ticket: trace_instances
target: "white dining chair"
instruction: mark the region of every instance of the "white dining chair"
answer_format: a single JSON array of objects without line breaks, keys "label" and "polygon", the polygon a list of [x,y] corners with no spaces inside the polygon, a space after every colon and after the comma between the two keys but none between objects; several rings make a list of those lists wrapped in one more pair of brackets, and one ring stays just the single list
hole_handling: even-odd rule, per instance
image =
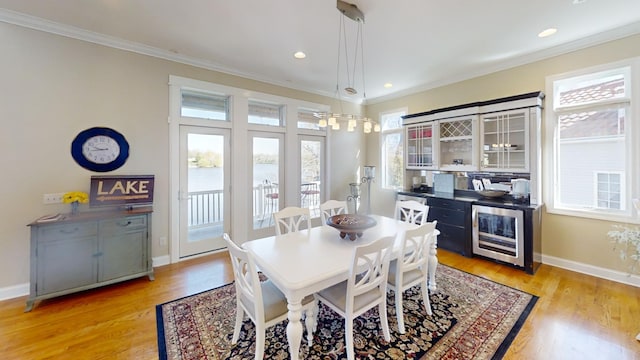
[{"label": "white dining chair", "polygon": [[390,257],[395,237],[384,237],[374,242],[356,247],[354,251],[347,280],[320,291],[315,294],[316,299],[327,305],[331,309],[345,318],[345,345],[348,359],[353,360],[355,356],[353,336],[353,323],[355,319],[373,307],[378,306],[379,317],[385,341],[390,341],[390,334],[387,317],[386,287],[389,270]]},{"label": "white dining chair", "polygon": [[414,223],[420,225],[426,223],[428,215],[429,207],[428,205],[419,203],[418,201],[412,200],[397,200],[396,203],[396,210],[395,208],[396,219],[402,220],[406,222]]},{"label": "white dining chair", "polygon": [[[236,294],[236,320],[231,344],[237,344],[245,315],[246,314],[256,326],[255,360],[263,359],[264,353],[266,329],[287,319],[288,313],[287,301],[284,295],[270,280],[260,281],[259,275],[252,258],[248,252],[237,245],[230,238],[226,233],[222,236],[227,244],[234,273]],[[317,302],[313,296],[307,296],[302,300],[304,320],[307,332],[307,340],[308,346],[312,346],[314,329],[316,325]]]},{"label": "white dining chair", "polygon": [[328,200],[320,205],[322,225],[326,225],[328,218],[335,215],[343,214],[347,214],[347,206],[348,206],[346,201],[332,200]]},{"label": "white dining chair", "polygon": [[428,261],[429,253],[438,231],[436,229],[437,221],[425,223],[414,229],[407,230],[402,240],[400,256],[391,262],[389,267],[388,286],[388,290],[394,290],[395,296],[395,304],[398,329],[401,334],[405,334],[405,328],[403,312],[403,292],[416,285],[420,285],[425,308],[427,315],[432,315],[432,311],[428,293],[427,283],[429,274]]},{"label": "white dining chair", "polygon": [[302,225],[306,223],[306,229],[311,229],[310,209],[306,208],[295,207],[291,207],[287,207],[273,214],[275,225],[276,235],[280,235],[292,232],[296,232],[304,228]]}]

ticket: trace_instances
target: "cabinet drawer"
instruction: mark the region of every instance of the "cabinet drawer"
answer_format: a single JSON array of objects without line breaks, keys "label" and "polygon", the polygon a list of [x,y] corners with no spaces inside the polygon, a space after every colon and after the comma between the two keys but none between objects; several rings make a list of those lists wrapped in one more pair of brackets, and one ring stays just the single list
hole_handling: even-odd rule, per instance
[{"label": "cabinet drawer", "polygon": [[47,226],[43,226],[39,228],[39,241],[47,241],[82,237],[95,236],[97,233],[97,223],[93,222],[86,222],[84,223],[76,223]]},{"label": "cabinet drawer", "polygon": [[427,198],[427,204],[430,206],[448,209],[456,210],[460,211],[464,211],[469,208],[470,204],[460,201],[438,198]]},{"label": "cabinet drawer", "polygon": [[129,231],[139,229],[143,229],[147,227],[147,217],[143,215],[139,216],[132,216],[121,218],[117,218],[105,220],[100,221],[100,228],[101,232],[107,232],[115,234],[128,232]]},{"label": "cabinet drawer", "polygon": [[438,224],[448,224],[463,227],[465,226],[465,212],[451,209],[430,207],[428,217],[428,221],[438,221]]}]

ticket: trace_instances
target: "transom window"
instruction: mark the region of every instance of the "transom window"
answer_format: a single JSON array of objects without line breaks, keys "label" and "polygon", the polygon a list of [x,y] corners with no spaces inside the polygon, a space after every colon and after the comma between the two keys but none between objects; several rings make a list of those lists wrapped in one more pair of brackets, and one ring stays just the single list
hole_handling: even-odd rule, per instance
[{"label": "transom window", "polygon": [[251,124],[255,124],[273,126],[278,126],[276,127],[284,126],[284,106],[279,104],[267,103],[254,100],[249,100],[248,105],[248,122]]},{"label": "transom window", "polygon": [[318,122],[319,119],[315,116],[318,112],[313,110],[303,109],[298,109],[298,118],[297,125],[298,129],[319,130],[324,130],[319,127]]},{"label": "transom window", "polygon": [[229,121],[229,96],[213,94],[200,91],[181,89],[181,116],[186,117],[199,118],[213,120]]}]

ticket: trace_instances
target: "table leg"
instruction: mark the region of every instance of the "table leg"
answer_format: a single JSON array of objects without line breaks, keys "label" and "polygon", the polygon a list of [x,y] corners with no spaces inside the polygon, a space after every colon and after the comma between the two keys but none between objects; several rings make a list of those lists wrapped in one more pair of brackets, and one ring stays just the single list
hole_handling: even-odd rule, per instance
[{"label": "table leg", "polygon": [[433,236],[433,241],[429,250],[428,263],[428,272],[429,278],[428,283],[428,287],[430,291],[434,292],[437,288],[435,277],[436,269],[438,264],[437,253],[437,235]]},{"label": "table leg", "polygon": [[303,330],[301,322],[302,307],[301,300],[292,300],[288,299],[288,315],[287,336],[290,354],[290,359],[295,360],[299,360],[299,351],[302,338]]}]

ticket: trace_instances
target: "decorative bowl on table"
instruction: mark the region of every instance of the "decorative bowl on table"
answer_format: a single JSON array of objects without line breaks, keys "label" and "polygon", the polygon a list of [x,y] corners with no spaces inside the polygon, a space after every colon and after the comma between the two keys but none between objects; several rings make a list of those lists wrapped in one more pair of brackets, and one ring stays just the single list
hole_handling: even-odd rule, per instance
[{"label": "decorative bowl on table", "polygon": [[344,239],[347,236],[352,242],[358,237],[362,237],[364,230],[365,230],[374,226],[377,224],[375,220],[369,216],[354,214],[341,214],[332,216],[327,219],[327,225],[336,228],[340,233],[340,237]]}]

